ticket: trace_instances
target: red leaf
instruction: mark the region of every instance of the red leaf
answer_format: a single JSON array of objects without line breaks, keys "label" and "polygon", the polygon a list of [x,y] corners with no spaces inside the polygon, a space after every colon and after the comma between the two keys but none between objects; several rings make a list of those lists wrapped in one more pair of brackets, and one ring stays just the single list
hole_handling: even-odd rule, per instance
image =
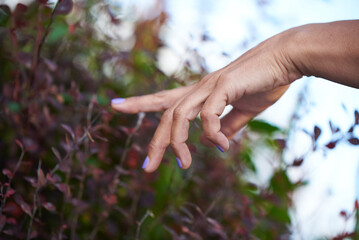
[{"label": "red leaf", "polygon": [[41,168],[40,168],[37,170],[38,180],[39,187],[42,187],[46,185],[46,179],[44,174]]},{"label": "red leaf", "polygon": [[24,150],[23,145],[20,140],[16,139],[15,141],[18,146],[23,150],[23,148]]},{"label": "red leaf", "polygon": [[13,195],[14,193],[15,195],[15,190],[11,188],[8,188],[6,192],[5,197],[7,197],[7,198]]},{"label": "red leaf", "polygon": [[56,11],[57,14],[63,14],[65,15],[70,13],[73,7],[73,3],[72,0],[62,0],[59,4]]},{"label": "red leaf", "polygon": [[52,149],[51,147],[52,151],[58,160],[59,161],[61,162],[62,160],[61,156],[59,152],[56,148],[52,147]]},{"label": "red leaf", "polygon": [[49,0],[37,0],[37,3],[38,1],[41,5],[42,4],[46,5],[47,4]]},{"label": "red leaf", "polygon": [[117,204],[117,196],[113,194],[111,195],[104,195],[103,198],[105,200],[106,204],[110,206],[113,205]]},{"label": "red leaf", "polygon": [[36,179],[31,177],[25,176],[24,178],[27,182],[32,183],[30,184],[34,187],[38,186],[37,185]]},{"label": "red leaf", "polygon": [[65,124],[61,124],[61,125],[71,136],[73,140],[75,139],[75,135],[71,127]]},{"label": "red leaf", "polygon": [[332,132],[332,133],[336,133],[340,131],[341,130],[337,127],[333,125],[331,121],[329,121],[330,128]]},{"label": "red leaf", "polygon": [[14,199],[16,203],[20,206],[23,211],[30,216],[32,215],[31,211],[31,207],[26,203],[20,195],[14,195]]},{"label": "red leaf", "polygon": [[292,166],[296,166],[296,167],[301,165],[303,162],[303,158],[299,158],[301,159],[295,159],[293,162]]},{"label": "red leaf", "polygon": [[336,148],[335,147],[337,143],[337,141],[334,141],[329,143],[325,146],[330,149]]},{"label": "red leaf", "polygon": [[355,208],[354,206],[355,210],[358,210],[359,208],[359,201],[357,199],[355,202]]},{"label": "red leaf", "polygon": [[340,210],[340,215],[344,217],[347,217],[347,213],[343,210],[341,212]]},{"label": "red leaf", "polygon": [[0,220],[0,232],[1,232],[6,223],[6,216],[5,215],[1,215]]},{"label": "red leaf", "polygon": [[46,58],[45,57],[44,62],[48,68],[49,70],[53,72],[57,70],[57,64],[54,62]]},{"label": "red leaf", "polygon": [[276,139],[276,142],[279,148],[281,149],[285,149],[286,147],[286,140],[282,139]]},{"label": "red leaf", "polygon": [[353,133],[354,129],[354,127],[351,127],[348,131],[348,133]]},{"label": "red leaf", "polygon": [[12,176],[12,172],[8,169],[4,169],[3,168],[2,173],[9,178],[13,177]]},{"label": "red leaf", "polygon": [[61,181],[61,178],[57,175],[56,174],[52,176],[48,173],[47,172],[46,178],[48,181],[54,184],[55,183],[57,183]]},{"label": "red leaf", "polygon": [[42,203],[42,206],[46,209],[51,212],[55,212],[56,211],[56,207],[54,206],[55,205],[49,202],[44,202],[46,203]]},{"label": "red leaf", "polygon": [[355,116],[355,125],[358,125],[359,123],[359,114],[358,110],[355,110],[355,114],[354,112]]},{"label": "red leaf", "polygon": [[18,55],[19,62],[25,66],[26,68],[31,69],[32,65],[33,56],[31,54],[24,52],[19,52]]},{"label": "red leaf", "polygon": [[359,145],[359,139],[354,137],[352,139],[351,137],[348,141],[353,145]]},{"label": "red leaf", "polygon": [[316,141],[319,137],[321,133],[321,129],[317,126],[315,126],[314,129],[314,140]]},{"label": "red leaf", "polygon": [[63,183],[58,183],[60,184],[55,184],[55,185],[58,189],[60,191],[64,194],[66,198],[69,198],[70,196],[70,189],[68,185]]},{"label": "red leaf", "polygon": [[17,222],[15,218],[9,218],[5,221],[10,224],[17,225]]}]

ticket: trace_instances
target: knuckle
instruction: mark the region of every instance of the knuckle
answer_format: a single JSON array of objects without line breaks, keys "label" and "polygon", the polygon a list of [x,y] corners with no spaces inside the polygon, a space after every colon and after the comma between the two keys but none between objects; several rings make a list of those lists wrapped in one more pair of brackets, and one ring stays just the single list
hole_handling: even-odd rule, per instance
[{"label": "knuckle", "polygon": [[170,143],[171,147],[175,149],[178,149],[180,145],[180,142],[177,141],[172,139]]},{"label": "knuckle", "polygon": [[179,106],[175,108],[173,112],[173,118],[176,119],[180,119],[184,118],[186,112],[184,107],[180,106]]},{"label": "knuckle", "polygon": [[157,151],[155,150],[165,148],[169,145],[165,142],[161,142],[155,139],[152,139],[152,140],[149,145],[149,150],[152,151]]},{"label": "knuckle", "polygon": [[168,108],[170,103],[171,102],[167,101],[167,91],[165,90],[163,91],[158,92],[154,94],[153,95],[153,104],[161,106],[161,107],[163,110]]},{"label": "knuckle", "polygon": [[170,110],[166,110],[163,114],[161,120],[166,122],[170,122],[173,116],[173,112]]},{"label": "knuckle", "polygon": [[212,140],[216,139],[217,133],[210,128],[208,129],[204,129],[204,134],[203,132],[204,137],[210,140]]},{"label": "knuckle", "polygon": [[204,109],[203,108],[200,114],[200,116],[202,120],[206,120],[209,119],[209,118],[211,114],[208,110]]},{"label": "knuckle", "polygon": [[220,82],[224,82],[228,80],[229,76],[230,75],[226,72],[221,72],[218,78],[219,83]]}]

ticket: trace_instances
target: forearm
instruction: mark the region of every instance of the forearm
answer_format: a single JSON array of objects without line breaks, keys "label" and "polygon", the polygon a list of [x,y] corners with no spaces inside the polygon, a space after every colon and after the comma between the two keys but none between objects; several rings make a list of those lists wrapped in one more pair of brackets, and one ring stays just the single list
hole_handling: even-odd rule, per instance
[{"label": "forearm", "polygon": [[359,20],[352,20],[318,24],[311,24],[292,29],[288,31],[291,41],[288,48],[288,55],[294,65],[301,75],[321,77],[338,83],[357,88],[359,88]]}]

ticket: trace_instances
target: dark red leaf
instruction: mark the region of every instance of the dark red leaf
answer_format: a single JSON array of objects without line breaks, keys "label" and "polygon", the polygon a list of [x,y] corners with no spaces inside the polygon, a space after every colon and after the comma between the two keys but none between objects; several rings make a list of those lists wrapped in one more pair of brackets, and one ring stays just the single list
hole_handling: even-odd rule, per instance
[{"label": "dark red leaf", "polygon": [[23,145],[20,140],[16,139],[15,141],[18,146],[23,150],[24,149]]},{"label": "dark red leaf", "polygon": [[13,177],[12,176],[12,172],[8,169],[4,169],[3,168],[2,173],[9,178]]},{"label": "dark red leaf", "polygon": [[47,4],[49,0],[37,0],[37,3],[38,1],[41,5],[42,4],[46,5]]},{"label": "dark red leaf", "polygon": [[340,210],[340,215],[344,217],[347,217],[347,213],[343,210],[341,212]]},{"label": "dark red leaf", "polygon": [[44,62],[48,68],[49,70],[53,72],[57,70],[57,64],[53,61],[50,60],[46,58],[45,57]]},{"label": "dark red leaf", "polygon": [[14,12],[13,10],[14,27],[16,28],[20,28],[26,25],[26,21],[25,14],[28,8],[26,5],[19,3],[16,6]]},{"label": "dark red leaf", "polygon": [[64,194],[66,198],[69,198],[70,196],[70,189],[68,185],[63,183],[59,183],[54,185],[58,188],[59,192],[60,191]]},{"label": "dark red leaf", "polygon": [[61,124],[61,125],[71,136],[73,140],[75,139],[75,135],[71,127],[65,124]]},{"label": "dark red leaf", "polygon": [[5,215],[1,215],[0,220],[0,232],[1,232],[6,223],[6,216]]},{"label": "dark red leaf", "polygon": [[23,199],[20,195],[16,194],[15,196],[14,194],[14,199],[16,203],[20,206],[23,211],[30,216],[32,215],[31,212],[31,208]]},{"label": "dark red leaf", "polygon": [[354,129],[353,125],[348,131],[348,133],[353,133]]},{"label": "dark red leaf", "polygon": [[117,204],[117,196],[113,194],[111,195],[104,195],[103,198],[105,201],[107,205],[111,206]]},{"label": "dark red leaf", "polygon": [[46,179],[44,174],[41,168],[40,168],[37,170],[38,180],[39,187],[42,187],[46,185]]},{"label": "dark red leaf", "polygon": [[15,8],[14,12],[13,13],[14,16],[16,16],[20,14],[24,14],[27,10],[28,7],[25,5],[21,3],[18,3]]},{"label": "dark red leaf", "polygon": [[[15,218],[9,218],[5,221],[10,224],[17,225],[17,222]],[[1,232],[1,228],[0,230]]]},{"label": "dark red leaf", "polygon": [[282,149],[286,148],[286,140],[284,139],[276,139],[276,142],[278,146]]},{"label": "dark red leaf", "polygon": [[337,141],[335,141],[328,143],[326,146],[327,148],[332,149],[336,147]]},{"label": "dark red leaf", "polygon": [[301,165],[303,162],[303,158],[298,159],[294,160],[292,166],[296,166],[296,167]]},{"label": "dark red leaf", "polygon": [[359,145],[359,139],[354,137],[352,139],[351,137],[348,141],[353,145]]},{"label": "dark red leaf", "polygon": [[357,200],[355,200],[355,207],[354,205],[355,210],[358,210],[359,208],[359,201]]},{"label": "dark red leaf", "polygon": [[38,186],[37,185],[36,179],[31,177],[26,176],[23,177],[27,182],[32,183],[30,184],[34,187]]},{"label": "dark red leaf", "polygon": [[55,212],[56,211],[56,207],[54,206],[55,205],[49,202],[44,202],[46,203],[42,203],[42,206],[46,209],[51,212]]},{"label": "dark red leaf", "polygon": [[6,192],[5,197],[7,197],[7,198],[13,195],[14,193],[15,195],[15,190],[11,188],[8,188]]},{"label": "dark red leaf", "polygon": [[62,160],[61,156],[59,152],[56,148],[52,147],[52,149],[51,147],[52,151],[60,163]]},{"label": "dark red leaf", "polygon": [[6,235],[13,236],[14,235],[14,231],[11,229],[7,229],[2,232],[6,234]]},{"label": "dark red leaf", "polygon": [[57,183],[61,181],[61,178],[57,175],[56,174],[52,176],[48,173],[47,172],[46,178],[48,181],[54,184],[55,183]]},{"label": "dark red leaf", "polygon": [[321,133],[321,129],[317,126],[315,126],[314,129],[314,140],[316,141],[319,137]]},{"label": "dark red leaf", "polygon": [[72,0],[62,0],[59,4],[56,11],[57,14],[63,14],[65,15],[70,13],[73,7],[73,3]]},{"label": "dark red leaf", "polygon": [[355,118],[355,124],[358,125],[359,123],[359,114],[358,110],[355,110],[355,114],[354,112]]},{"label": "dark red leaf", "polygon": [[336,133],[340,131],[341,130],[337,127],[333,125],[331,121],[329,121],[329,123],[332,133]]}]

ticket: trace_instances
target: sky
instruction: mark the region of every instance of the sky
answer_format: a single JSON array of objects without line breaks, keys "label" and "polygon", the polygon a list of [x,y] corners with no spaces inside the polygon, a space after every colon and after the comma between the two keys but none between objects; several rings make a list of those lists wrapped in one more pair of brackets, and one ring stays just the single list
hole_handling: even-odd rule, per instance
[{"label": "sky", "polygon": [[[169,75],[179,73],[186,59],[192,61],[195,71],[198,61],[193,56],[194,51],[205,58],[206,68],[210,72],[222,67],[262,41],[289,28],[305,24],[340,20],[359,19],[359,0],[266,0],[267,4],[260,8],[255,0],[164,0],[164,6],[169,15],[169,21],[162,30],[161,35],[166,44],[158,53],[158,66]],[[352,211],[355,198],[359,198],[359,147],[355,148],[342,142],[332,151],[318,151],[308,156],[302,166],[290,169],[288,173],[293,181],[301,179],[310,183],[293,194],[294,204],[291,214],[293,234],[292,239],[312,239],[325,236],[332,236],[344,230],[350,231],[354,222],[345,223],[338,213],[342,210]],[[323,79],[305,77],[293,83],[285,95],[273,106],[258,117],[284,128],[289,129],[294,111],[299,111],[301,117],[293,129],[306,129],[311,132],[316,124],[323,129],[318,142],[325,145],[332,138],[328,124],[329,119],[344,131],[348,129],[353,122],[353,111],[359,108],[359,90],[336,84]],[[152,7],[156,0],[107,0],[127,11],[128,18],[145,17],[150,18],[153,14]],[[305,154],[310,146],[310,140],[303,131],[291,130],[288,141],[288,147],[283,156],[286,162],[290,162],[297,157]],[[259,172],[258,182],[266,182],[270,176],[269,166],[259,159],[257,167]],[[17,0],[0,0],[0,4],[6,2],[14,7]],[[298,94],[305,92],[304,101],[298,104]],[[204,43],[200,40],[205,33],[212,40]],[[129,31],[131,27],[120,29],[113,28],[109,31]],[[359,126],[354,131],[359,137]],[[24,0],[20,2],[30,2],[30,0]]]}]

